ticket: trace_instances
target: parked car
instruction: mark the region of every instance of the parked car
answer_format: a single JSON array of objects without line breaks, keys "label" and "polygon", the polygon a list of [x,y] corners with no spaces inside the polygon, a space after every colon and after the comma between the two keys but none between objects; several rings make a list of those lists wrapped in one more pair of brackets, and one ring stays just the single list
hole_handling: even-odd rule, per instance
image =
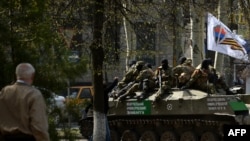
[{"label": "parked car", "polygon": [[77,100],[78,103],[80,103],[84,101],[91,101],[91,100],[93,96],[93,86],[71,86],[70,89],[70,93],[67,97],[66,95],[66,101],[68,102],[72,100]]},{"label": "parked car", "polygon": [[63,96],[61,96],[55,93],[50,90],[46,89],[47,88],[35,87],[40,90],[44,97],[47,104],[47,107],[53,108],[57,108],[61,109],[65,108],[65,106],[66,98]]},{"label": "parked car", "polygon": [[53,101],[54,106],[60,109],[64,109],[65,107],[66,98],[63,96],[58,95],[54,93],[51,93],[52,97],[52,99],[54,102]]}]

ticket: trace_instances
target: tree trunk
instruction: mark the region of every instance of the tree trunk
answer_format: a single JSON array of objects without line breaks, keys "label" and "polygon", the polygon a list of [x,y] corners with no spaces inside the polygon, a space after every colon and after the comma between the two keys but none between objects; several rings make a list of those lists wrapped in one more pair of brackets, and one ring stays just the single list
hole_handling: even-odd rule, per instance
[{"label": "tree trunk", "polygon": [[94,104],[94,120],[93,139],[95,141],[105,141],[105,135],[106,131],[105,124],[104,103],[104,99],[103,78],[103,64],[104,54],[102,40],[104,17],[104,0],[95,0],[94,8],[95,8],[94,12],[93,31],[93,42],[90,48],[92,55],[92,78],[94,90],[93,102]]}]

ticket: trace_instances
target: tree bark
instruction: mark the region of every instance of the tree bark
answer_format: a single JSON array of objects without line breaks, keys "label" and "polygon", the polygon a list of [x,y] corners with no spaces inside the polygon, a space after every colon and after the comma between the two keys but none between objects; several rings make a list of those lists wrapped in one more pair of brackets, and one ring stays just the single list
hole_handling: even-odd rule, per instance
[{"label": "tree bark", "polygon": [[90,48],[92,55],[92,77],[94,92],[93,101],[94,107],[94,119],[93,140],[95,141],[105,141],[105,135],[106,131],[105,124],[104,103],[104,99],[103,78],[103,64],[104,54],[102,40],[104,17],[104,0],[95,0],[94,7],[94,11],[93,32],[93,42]]}]

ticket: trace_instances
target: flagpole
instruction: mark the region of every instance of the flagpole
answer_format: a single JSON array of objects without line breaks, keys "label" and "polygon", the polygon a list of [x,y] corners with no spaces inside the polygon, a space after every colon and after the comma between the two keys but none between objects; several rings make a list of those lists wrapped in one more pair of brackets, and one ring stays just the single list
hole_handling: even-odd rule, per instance
[{"label": "flagpole", "polygon": [[218,52],[216,50],[215,54],[214,63],[214,68],[216,69],[217,64]]},{"label": "flagpole", "polygon": [[[215,54],[214,63],[214,67],[216,70],[218,56],[218,52],[216,50]],[[218,7],[218,18],[220,21],[220,4],[221,4],[219,0]]]},{"label": "flagpole", "polygon": [[[214,58],[214,68],[216,69],[217,64],[218,52],[216,50]],[[208,34],[207,37],[207,49],[208,47],[208,40],[209,42],[208,38]],[[207,21],[207,25],[208,27],[208,22],[210,21]],[[207,19],[208,17],[208,12],[207,14]],[[208,30],[208,28],[206,27],[207,28],[206,33]]]}]

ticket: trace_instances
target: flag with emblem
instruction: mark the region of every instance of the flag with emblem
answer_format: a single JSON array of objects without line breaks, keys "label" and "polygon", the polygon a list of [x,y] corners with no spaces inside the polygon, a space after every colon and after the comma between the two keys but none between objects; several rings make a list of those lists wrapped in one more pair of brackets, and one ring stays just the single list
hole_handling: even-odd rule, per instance
[{"label": "flag with emblem", "polygon": [[215,17],[210,13],[208,13],[207,26],[207,46],[208,50],[216,51],[230,56],[241,60],[243,61],[247,61],[248,63],[248,56],[247,52],[243,46],[246,42],[245,40],[241,38],[236,34],[232,32],[229,28]]}]

